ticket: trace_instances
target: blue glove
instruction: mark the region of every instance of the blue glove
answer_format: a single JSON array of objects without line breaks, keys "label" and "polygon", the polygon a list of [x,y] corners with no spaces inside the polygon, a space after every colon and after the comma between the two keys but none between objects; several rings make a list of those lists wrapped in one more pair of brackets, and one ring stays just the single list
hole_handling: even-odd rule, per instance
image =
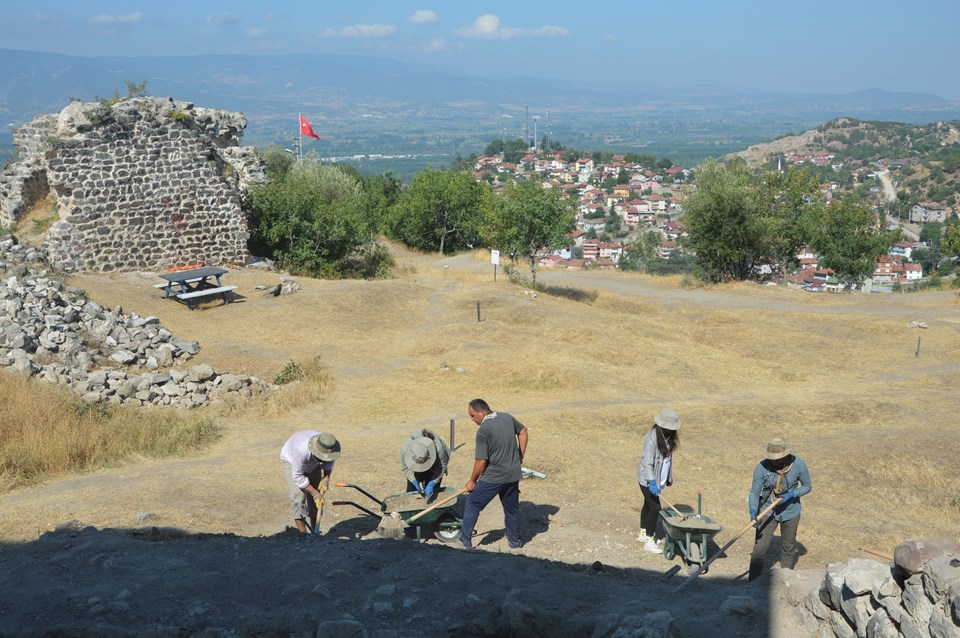
[{"label": "blue glove", "polygon": [[427,483],[425,487],[424,492],[425,496],[429,496],[433,494],[435,490],[436,486],[436,481],[432,480]]},{"label": "blue glove", "polygon": [[781,496],[782,500],[782,503],[786,504],[787,502],[796,497],[796,495],[794,491],[788,491]]},{"label": "blue glove", "polygon": [[416,481],[416,480],[411,482],[414,487],[414,491],[417,493],[421,493],[421,487],[419,481]]},{"label": "blue glove", "polygon": [[660,492],[659,486],[657,482],[653,480],[648,481],[648,486],[650,491],[653,496],[658,496]]},{"label": "blue glove", "polygon": [[751,521],[757,518],[758,512],[758,508],[756,507],[751,506],[749,509],[750,517]]}]

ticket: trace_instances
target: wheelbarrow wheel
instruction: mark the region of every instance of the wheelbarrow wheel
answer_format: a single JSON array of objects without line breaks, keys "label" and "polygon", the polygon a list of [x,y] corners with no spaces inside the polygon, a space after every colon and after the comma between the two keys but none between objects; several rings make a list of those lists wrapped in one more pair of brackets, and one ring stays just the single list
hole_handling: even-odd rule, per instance
[{"label": "wheelbarrow wheel", "polygon": [[451,543],[457,541],[459,537],[461,520],[453,514],[448,513],[443,515],[437,520],[433,530],[434,536],[440,541],[446,543]]},{"label": "wheelbarrow wheel", "polygon": [[664,537],[663,553],[664,557],[668,560],[672,560],[676,554],[676,548],[674,543],[672,539],[668,536]]},{"label": "wheelbarrow wheel", "polygon": [[[696,572],[704,562],[706,557],[702,554],[700,543],[695,541],[691,541],[688,553],[688,571],[692,574]],[[708,569],[705,568],[700,571],[701,575],[707,573]]]}]

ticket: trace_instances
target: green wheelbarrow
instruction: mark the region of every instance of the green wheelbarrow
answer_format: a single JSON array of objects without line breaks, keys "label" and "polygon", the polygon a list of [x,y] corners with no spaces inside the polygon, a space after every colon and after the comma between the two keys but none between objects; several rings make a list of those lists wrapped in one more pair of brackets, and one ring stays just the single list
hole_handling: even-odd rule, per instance
[{"label": "green wheelbarrow", "polygon": [[[381,500],[369,492],[354,484],[346,483],[335,483],[335,487],[348,487],[356,490],[378,504],[380,511],[376,512],[355,502],[342,500],[334,501],[332,505],[349,505],[384,521],[394,520],[398,522],[400,529],[409,528],[413,530],[418,541],[426,541],[432,536],[443,543],[452,543],[458,539],[462,522],[463,507],[465,498],[461,490],[450,487],[444,487],[437,493],[431,504],[419,494],[414,492],[393,494]],[[383,536],[395,537],[396,526],[381,524],[377,531]]]},{"label": "green wheelbarrow", "polygon": [[688,568],[700,570],[700,574],[707,571],[701,568],[707,560],[708,544],[715,535],[723,530],[722,526],[710,517],[702,514],[701,502],[698,495],[698,513],[682,513],[672,506],[668,509],[662,509],[660,515],[665,533],[663,548],[664,557],[668,560],[672,560],[675,556],[679,555]]}]

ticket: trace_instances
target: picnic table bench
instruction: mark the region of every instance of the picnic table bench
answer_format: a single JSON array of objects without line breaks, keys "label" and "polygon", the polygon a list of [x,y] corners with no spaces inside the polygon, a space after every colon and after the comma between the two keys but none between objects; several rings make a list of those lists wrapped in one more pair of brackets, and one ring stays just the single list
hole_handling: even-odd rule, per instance
[{"label": "picnic table bench", "polygon": [[162,289],[164,293],[164,298],[172,297],[187,304],[192,311],[194,301],[219,294],[223,300],[224,304],[229,303],[227,293],[238,287],[234,285],[222,285],[221,276],[230,272],[225,269],[218,267],[202,267],[159,274],[165,281],[154,285],[155,288]]}]

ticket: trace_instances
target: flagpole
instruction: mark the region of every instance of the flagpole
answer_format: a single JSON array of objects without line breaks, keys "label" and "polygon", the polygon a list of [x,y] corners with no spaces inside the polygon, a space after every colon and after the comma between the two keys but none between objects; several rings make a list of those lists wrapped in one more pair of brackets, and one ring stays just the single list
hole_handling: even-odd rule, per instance
[{"label": "flagpole", "polygon": [[298,112],[298,132],[299,136],[298,145],[298,161],[302,162],[302,113]]}]

